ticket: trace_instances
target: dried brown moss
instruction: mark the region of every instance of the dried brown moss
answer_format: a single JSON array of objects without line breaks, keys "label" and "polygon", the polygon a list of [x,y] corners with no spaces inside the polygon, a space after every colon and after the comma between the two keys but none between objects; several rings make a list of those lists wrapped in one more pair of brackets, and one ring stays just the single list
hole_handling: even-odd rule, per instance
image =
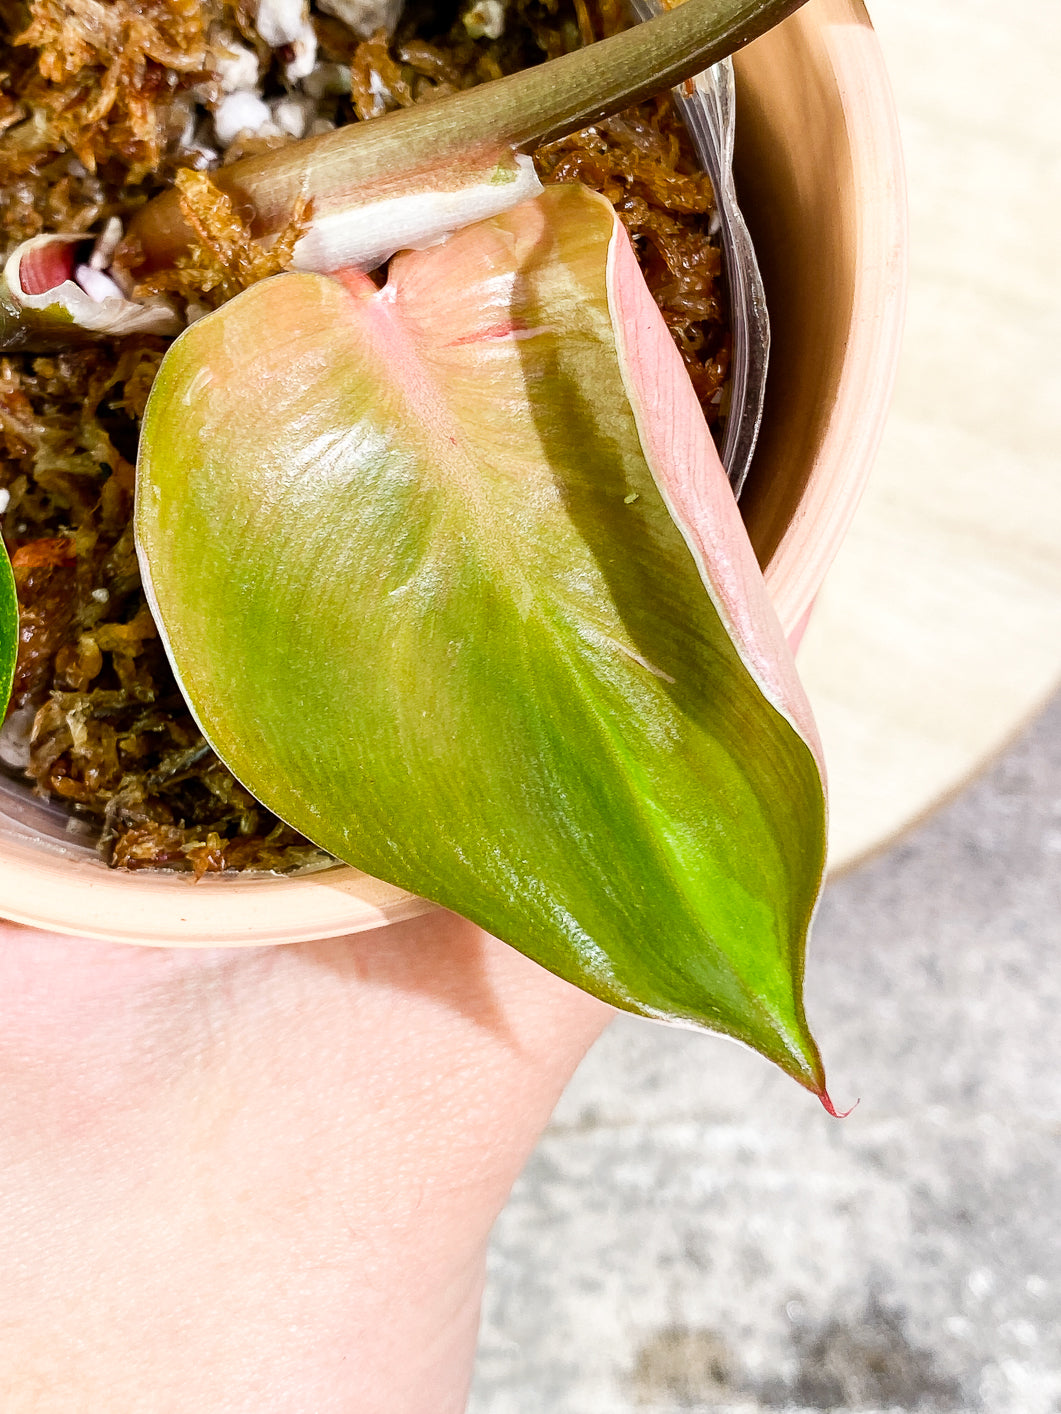
[{"label": "dried brown moss", "polygon": [[208,174],[187,168],[178,170],[175,177],[183,217],[197,238],[188,253],[179,257],[173,269],[161,271],[138,285],[136,292],[139,296],[168,292],[179,294],[185,302],[214,309],[258,281],[290,268],[295,246],[308,227],[307,205],[302,203],[267,249],[252,237],[248,224],[240,217],[230,198],[213,183]]},{"label": "dried brown moss", "polygon": [[200,872],[228,867],[288,868],[320,857],[297,835],[283,826],[238,785],[206,746],[178,691],[141,590],[130,522],[134,484],[133,454],[146,396],[164,350],[163,341],[139,339],[33,360],[0,359],[0,475],[11,497],[2,520],[20,599],[21,637],[12,709],[35,708],[27,774],[42,794],[57,797],[97,824],[110,862],[126,867],[162,864]]},{"label": "dried brown moss", "polygon": [[0,127],[0,214],[12,244],[44,229],[84,230],[120,206],[142,183],[158,178],[187,121],[189,109],[185,94],[202,74],[207,61],[209,28],[221,17],[222,6],[195,0],[35,0],[7,8],[3,69],[0,73]]}]

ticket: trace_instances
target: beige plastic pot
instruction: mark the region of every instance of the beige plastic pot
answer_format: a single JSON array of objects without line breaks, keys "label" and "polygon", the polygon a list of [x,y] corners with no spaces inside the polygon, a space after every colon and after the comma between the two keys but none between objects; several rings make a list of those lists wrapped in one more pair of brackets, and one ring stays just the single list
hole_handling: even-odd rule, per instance
[{"label": "beige plastic pot", "polygon": [[[741,506],[782,623],[790,634],[798,633],[850,521],[871,468],[888,406],[899,345],[905,278],[905,203],[897,124],[881,55],[861,0],[814,0],[738,57],[738,184],[763,268],[774,337],[762,436]],[[340,865],[294,878],[208,876],[195,884],[187,876],[111,871],[67,831],[63,817],[12,783],[0,783],[0,916],[51,930],[150,945],[257,945],[341,935],[377,927],[428,910],[432,904]]]}]

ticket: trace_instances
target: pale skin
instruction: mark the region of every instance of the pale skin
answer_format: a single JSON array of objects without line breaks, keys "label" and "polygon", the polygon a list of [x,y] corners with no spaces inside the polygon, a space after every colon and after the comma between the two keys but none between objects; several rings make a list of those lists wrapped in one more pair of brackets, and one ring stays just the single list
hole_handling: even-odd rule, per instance
[{"label": "pale skin", "polygon": [[460,1414],[472,1369],[488,1233],[573,1068],[612,1015],[608,1009],[460,919],[438,912],[373,933],[285,947],[192,951],[113,945],[0,924],[0,1409],[18,1414]]}]

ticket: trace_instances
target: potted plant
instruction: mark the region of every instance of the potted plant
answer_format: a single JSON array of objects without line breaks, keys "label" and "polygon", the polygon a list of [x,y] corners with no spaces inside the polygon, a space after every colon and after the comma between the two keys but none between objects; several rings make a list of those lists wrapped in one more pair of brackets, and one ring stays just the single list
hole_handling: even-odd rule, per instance
[{"label": "potted plant", "polygon": [[[738,170],[764,268],[774,330],[774,355],[762,439],[741,508],[784,631],[796,635],[854,509],[870,465],[887,403],[897,348],[903,278],[903,216],[898,146],[886,82],[865,14],[857,0],[815,0],[738,57],[741,100]],[[7,917],[33,926],[127,942],[189,946],[277,943],[374,929],[433,907],[414,894],[346,867],[286,878],[205,878],[192,888],[185,879],[157,874],[116,875],[34,814],[32,805],[11,795],[0,828],[0,908]]]}]

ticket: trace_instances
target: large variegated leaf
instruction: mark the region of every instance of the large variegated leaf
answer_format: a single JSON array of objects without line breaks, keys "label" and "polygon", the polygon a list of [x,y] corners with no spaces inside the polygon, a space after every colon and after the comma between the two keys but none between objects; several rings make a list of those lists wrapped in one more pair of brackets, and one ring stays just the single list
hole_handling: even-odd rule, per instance
[{"label": "large variegated leaf", "polygon": [[824,864],[824,803],[812,722],[692,390],[610,206],[579,187],[564,187],[451,238],[444,246],[398,258],[382,291],[363,276],[286,275],[257,286],[183,334],[167,356],[150,399],[141,452],[137,525],[144,576],[185,694],[217,752],[267,806],[342,859],[460,912],[569,980],[630,1011],[711,1028],[747,1041],[819,1093],[824,1079],[801,1005],[803,947]]}]

